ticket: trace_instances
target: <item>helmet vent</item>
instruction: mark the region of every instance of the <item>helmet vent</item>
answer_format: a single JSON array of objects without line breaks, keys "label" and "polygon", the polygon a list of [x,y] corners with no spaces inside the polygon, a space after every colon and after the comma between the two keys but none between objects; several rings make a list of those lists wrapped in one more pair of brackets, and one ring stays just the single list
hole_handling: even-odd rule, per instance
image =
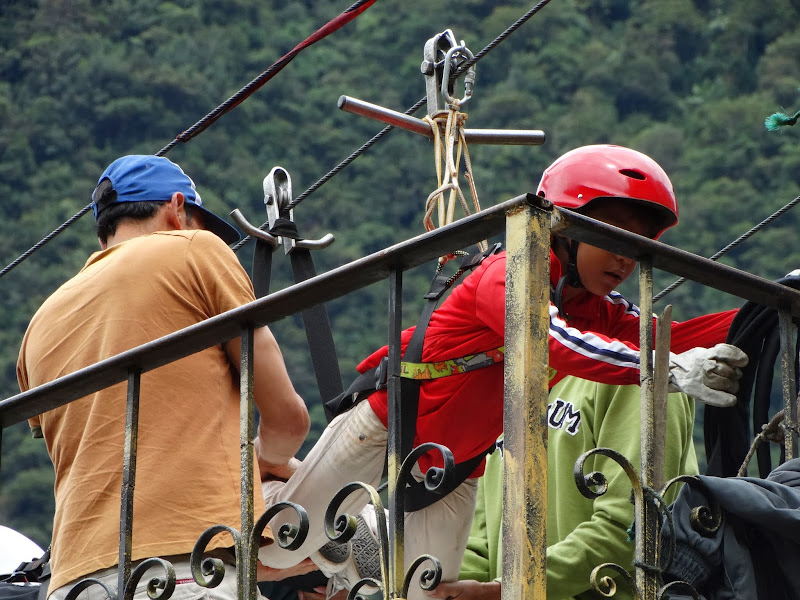
[{"label": "helmet vent", "polygon": [[623,169],[619,171],[622,175],[635,179],[643,181],[647,179],[646,175],[638,171],[630,169]]}]

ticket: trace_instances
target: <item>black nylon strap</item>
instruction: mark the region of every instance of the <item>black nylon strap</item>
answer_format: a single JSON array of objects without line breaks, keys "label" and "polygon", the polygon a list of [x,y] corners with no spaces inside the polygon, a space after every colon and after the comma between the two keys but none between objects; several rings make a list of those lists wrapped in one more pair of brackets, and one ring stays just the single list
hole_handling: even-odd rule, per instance
[{"label": "black nylon strap", "polygon": [[[434,278],[431,284],[430,291],[425,295],[426,301],[414,331],[402,359],[409,362],[421,362],[425,335],[429,322],[441,296],[445,289],[447,278],[442,273],[438,273]],[[401,400],[401,456],[406,456],[411,452],[416,431],[416,423],[421,385],[421,380],[400,379]]]},{"label": "black nylon strap", "polygon": [[[320,396],[323,404],[340,395],[343,389],[339,365],[327,310],[323,303],[302,311],[301,314]],[[253,258],[253,283],[256,299],[268,295],[270,286],[273,248],[263,240],[256,239]],[[295,284],[315,276],[316,272],[311,254],[308,249],[294,247],[289,253]],[[279,218],[270,230],[270,234],[298,239],[297,231],[294,223],[290,219]]]},{"label": "black nylon strap", "polygon": [[[440,499],[460,485],[477,467],[494,445],[494,441],[491,447],[476,457],[455,465],[455,472],[448,485],[444,486],[433,491],[428,489],[422,481],[406,486],[405,507],[406,512],[411,512],[425,508]],[[409,362],[421,362],[425,335],[429,322],[441,296],[455,282],[456,278],[447,278],[440,272],[433,279],[429,291],[425,297],[427,301],[418,320],[415,330],[403,356],[403,360]],[[401,416],[402,422],[401,455],[406,456],[412,451],[415,435],[420,391],[422,380],[417,380],[401,378]],[[500,250],[501,244],[496,244],[482,253],[468,255],[463,259],[458,275],[477,266],[486,258]]]},{"label": "black nylon strap", "polygon": [[493,443],[491,446],[474,457],[455,465],[453,476],[448,483],[434,490],[429,490],[425,485],[424,481],[417,481],[406,486],[405,505],[405,512],[414,512],[425,508],[453,491],[467,479],[481,463],[486,456],[495,450],[497,444]]},{"label": "black nylon strap", "polygon": [[272,256],[274,248],[264,241],[257,238],[253,256],[252,270],[253,274],[253,285],[256,299],[264,297],[268,295],[271,281]]},{"label": "black nylon strap", "polygon": [[[320,395],[323,403],[340,395],[344,391],[334,342],[327,310],[324,304],[319,304],[305,310],[301,313]],[[294,276],[295,282],[299,283],[315,276],[316,272],[310,252],[308,249],[294,248],[290,253],[290,260]]]}]

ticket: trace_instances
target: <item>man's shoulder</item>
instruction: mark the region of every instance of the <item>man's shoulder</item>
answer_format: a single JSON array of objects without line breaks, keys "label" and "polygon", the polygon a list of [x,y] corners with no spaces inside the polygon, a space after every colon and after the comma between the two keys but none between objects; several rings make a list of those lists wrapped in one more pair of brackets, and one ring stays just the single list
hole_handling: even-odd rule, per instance
[{"label": "man's shoulder", "polygon": [[151,237],[158,239],[165,237],[168,239],[178,239],[194,245],[204,245],[228,248],[224,241],[216,235],[206,230],[198,230],[190,229],[188,230],[157,231],[147,237]]},{"label": "man's shoulder", "polygon": [[229,246],[215,234],[205,230],[175,230],[173,231],[159,231],[144,237],[140,243],[145,247],[159,248],[165,245],[185,248],[186,255],[213,256],[236,257]]}]

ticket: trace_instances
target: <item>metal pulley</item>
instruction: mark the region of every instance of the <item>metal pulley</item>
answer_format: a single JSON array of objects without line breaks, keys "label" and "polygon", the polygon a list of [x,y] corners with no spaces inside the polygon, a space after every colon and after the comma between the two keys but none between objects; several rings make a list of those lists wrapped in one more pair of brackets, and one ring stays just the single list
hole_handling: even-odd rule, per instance
[{"label": "metal pulley", "polygon": [[423,61],[421,65],[421,71],[426,79],[427,112],[430,117],[447,108],[457,107],[469,100],[473,91],[476,72],[474,63],[468,67],[464,76],[465,93],[461,100],[455,100],[455,83],[460,69],[473,60],[474,56],[465,45],[463,41],[457,43],[452,30],[448,29],[443,32],[429,39],[425,44]]}]

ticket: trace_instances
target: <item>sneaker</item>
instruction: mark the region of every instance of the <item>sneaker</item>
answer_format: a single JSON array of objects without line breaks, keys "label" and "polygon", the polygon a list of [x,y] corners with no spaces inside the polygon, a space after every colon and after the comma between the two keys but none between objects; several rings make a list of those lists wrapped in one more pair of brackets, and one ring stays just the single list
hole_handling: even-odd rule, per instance
[{"label": "sneaker", "polygon": [[[380,548],[377,538],[374,510],[369,505],[356,517],[357,527],[355,534],[351,540],[344,544],[329,542],[311,556],[313,560],[324,574],[330,578],[329,591],[334,591],[345,588],[349,590],[361,579],[371,578],[381,582],[381,565]],[[365,586],[360,589],[365,596],[380,591],[373,586]]]},{"label": "sneaker", "polygon": [[340,543],[330,541],[311,556],[312,559],[326,576],[330,577],[335,573],[345,568],[345,563],[350,555],[352,550],[352,542]]}]

